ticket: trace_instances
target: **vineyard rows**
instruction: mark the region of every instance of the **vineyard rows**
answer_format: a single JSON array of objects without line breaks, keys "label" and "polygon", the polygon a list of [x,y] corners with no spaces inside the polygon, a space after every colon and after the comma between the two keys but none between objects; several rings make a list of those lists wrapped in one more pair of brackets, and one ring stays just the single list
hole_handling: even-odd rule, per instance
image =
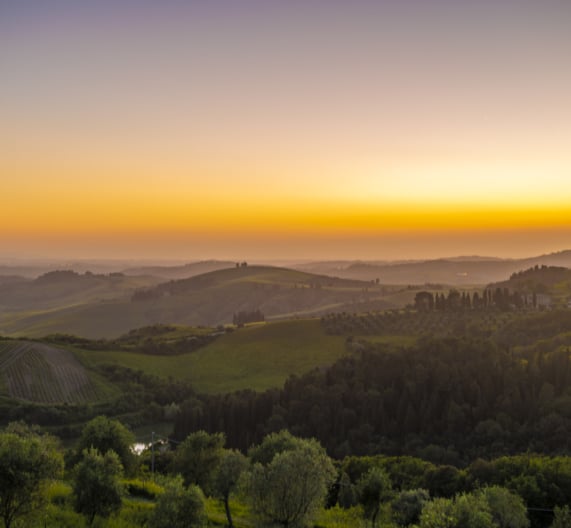
[{"label": "vineyard rows", "polygon": [[95,385],[91,381],[85,369],[70,352],[38,343],[13,341],[0,343],[0,369],[1,385],[6,389],[9,396],[14,398],[42,403],[81,403],[97,399],[98,395]]},{"label": "vineyard rows", "polygon": [[458,312],[383,312],[358,314],[352,313],[333,313],[322,318],[322,325],[328,334],[339,335],[425,335],[446,336],[471,334],[482,337],[489,335],[505,325],[513,318],[510,313]]}]

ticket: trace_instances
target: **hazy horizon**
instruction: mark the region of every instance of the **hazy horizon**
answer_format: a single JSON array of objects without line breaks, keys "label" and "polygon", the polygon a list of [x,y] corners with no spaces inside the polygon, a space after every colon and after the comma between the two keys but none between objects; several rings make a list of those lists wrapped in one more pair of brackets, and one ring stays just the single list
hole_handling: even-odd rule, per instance
[{"label": "hazy horizon", "polygon": [[178,259],[421,259],[470,254],[515,258],[554,252],[571,246],[571,72],[569,66],[571,3],[558,0],[487,0],[472,2],[406,0],[402,2],[268,2],[105,0],[95,2],[0,1],[0,93],[2,158],[0,162],[0,257]]},{"label": "hazy horizon", "polygon": [[552,250],[531,252],[523,251],[517,254],[493,253],[462,252],[454,253],[409,253],[386,253],[382,256],[351,254],[327,254],[323,256],[310,256],[306,253],[297,255],[226,253],[222,251],[206,254],[185,254],[176,255],[165,253],[158,256],[146,254],[97,254],[70,252],[56,252],[51,254],[31,253],[19,253],[1,252],[0,257],[0,266],[69,263],[87,264],[91,263],[108,264],[116,263],[120,264],[129,263],[136,265],[156,265],[175,266],[191,263],[210,261],[222,261],[237,262],[248,261],[255,264],[281,265],[320,262],[350,261],[381,262],[424,261],[442,259],[483,259],[514,260],[539,257],[571,250],[567,247],[559,247]]}]

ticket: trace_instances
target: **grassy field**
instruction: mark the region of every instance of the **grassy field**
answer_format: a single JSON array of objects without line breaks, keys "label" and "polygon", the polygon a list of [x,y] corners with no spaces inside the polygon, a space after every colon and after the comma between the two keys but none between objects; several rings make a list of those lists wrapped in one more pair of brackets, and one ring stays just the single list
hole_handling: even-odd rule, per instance
[{"label": "grassy field", "polygon": [[245,327],[223,336],[207,346],[192,353],[167,357],[153,356],[130,352],[75,350],[78,357],[88,368],[104,364],[116,364],[143,371],[160,376],[190,380],[198,391],[210,393],[223,392],[249,388],[259,390],[281,386],[289,374],[301,374],[315,367],[331,364],[345,353],[344,337],[326,335],[318,319],[301,320],[259,324]]},{"label": "grassy field", "polygon": [[413,346],[417,341],[417,336],[409,335],[363,335],[354,337],[358,340],[364,340],[371,343],[378,344],[385,344],[389,345],[406,347]]},{"label": "grassy field", "polygon": [[[49,503],[44,516],[35,521],[28,519],[29,526],[33,527],[84,528],[87,524],[84,517],[72,510],[73,495],[71,483],[64,481],[54,481],[47,490]],[[156,503],[156,498],[148,499],[128,494],[123,497],[121,511],[107,519],[97,518],[93,526],[113,528],[132,528],[142,526],[152,513]],[[363,528],[367,525],[363,518],[363,512],[359,506],[344,510],[337,506],[327,510],[322,508],[318,511],[314,526],[318,528]],[[235,528],[253,528],[261,526],[243,497],[232,497],[229,501]],[[205,512],[209,527],[224,527],[228,525],[223,504],[220,500],[208,497],[204,500]],[[127,489],[130,484],[159,494],[163,487],[159,484],[138,479],[125,480],[121,482]]]}]

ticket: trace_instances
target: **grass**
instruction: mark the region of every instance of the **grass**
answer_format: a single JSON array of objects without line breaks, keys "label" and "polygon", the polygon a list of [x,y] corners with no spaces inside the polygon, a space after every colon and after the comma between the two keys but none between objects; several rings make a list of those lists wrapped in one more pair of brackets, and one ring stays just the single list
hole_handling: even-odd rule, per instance
[{"label": "grass", "polygon": [[201,377],[193,380],[197,389],[207,392],[218,392],[247,388],[260,390],[281,385],[290,374],[301,374],[313,368],[331,364],[345,353],[344,340],[337,337],[326,335],[317,319],[306,320],[278,322],[259,326],[248,327],[217,340],[207,347],[196,352],[192,358],[195,370]]},{"label": "grass", "polygon": [[374,344],[386,344],[390,345],[408,347],[412,346],[416,343],[418,338],[412,335],[364,335],[360,336],[356,336],[356,339],[361,339]]},{"label": "grass", "polygon": [[340,508],[338,505],[329,509],[322,509],[317,517],[315,525],[316,528],[365,528],[369,525],[363,518],[363,512],[361,507],[355,507],[347,509]]},{"label": "grass", "polygon": [[[43,527],[74,528],[87,527],[84,517],[74,512],[72,508],[72,489],[70,483],[61,481],[53,482],[47,491],[47,496],[49,503],[46,513],[36,520],[27,519],[27,526],[35,528]],[[93,526],[103,528],[133,528],[145,525],[155,506],[155,500],[147,500],[128,495],[123,498],[121,511],[107,519],[97,517]],[[365,528],[366,524],[362,516],[362,510],[359,506],[345,510],[337,506],[330,509],[320,509],[314,524],[315,528]],[[249,507],[243,500],[231,498],[230,505],[233,521],[235,528],[253,528],[259,525]],[[223,527],[227,526],[226,514],[222,502],[213,498],[205,498],[205,509],[209,527]],[[160,494],[162,487],[149,481],[144,483],[136,479],[122,482],[127,487],[142,486],[156,497]]]},{"label": "grass", "polygon": [[[241,502],[231,499],[230,502],[230,508],[235,528],[251,528],[258,526],[253,518],[248,506]],[[222,527],[228,525],[224,507],[221,501],[211,498],[207,498],[205,502],[205,510],[208,517],[210,527],[211,526],[218,526]]]},{"label": "grass", "polygon": [[86,367],[94,367],[104,364],[116,364],[164,377],[190,380],[198,391],[208,393],[219,393],[249,388],[259,390],[281,386],[289,374],[301,374],[313,368],[331,364],[345,353],[344,337],[325,334],[318,319],[303,320],[269,323],[244,327],[221,337],[212,343],[192,353],[169,357],[153,356],[130,352],[74,350]]}]

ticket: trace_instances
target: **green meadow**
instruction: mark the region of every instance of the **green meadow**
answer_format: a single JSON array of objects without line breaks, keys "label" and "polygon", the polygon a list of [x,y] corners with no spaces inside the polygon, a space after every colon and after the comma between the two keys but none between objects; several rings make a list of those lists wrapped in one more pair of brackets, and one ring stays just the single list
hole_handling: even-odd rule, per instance
[{"label": "green meadow", "polygon": [[141,370],[147,373],[159,376],[190,380],[198,392],[210,393],[225,392],[243,389],[261,390],[282,385],[290,374],[301,374],[313,368],[331,364],[345,353],[345,338],[341,336],[332,336],[325,333],[318,318],[249,325],[222,336],[212,343],[194,352],[175,356],[156,356],[133,352],[72,349],[87,368],[107,364],[113,364]]}]

